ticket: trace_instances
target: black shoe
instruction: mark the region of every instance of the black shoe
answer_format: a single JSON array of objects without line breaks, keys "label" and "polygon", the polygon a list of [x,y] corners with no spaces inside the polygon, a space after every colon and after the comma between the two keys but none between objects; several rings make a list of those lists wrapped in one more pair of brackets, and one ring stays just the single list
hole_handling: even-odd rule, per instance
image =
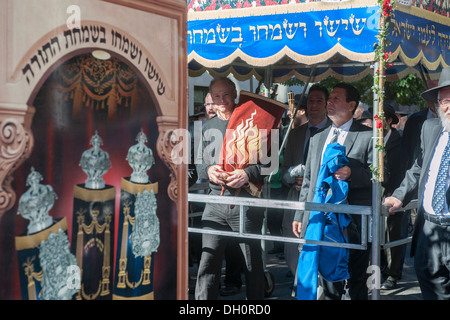
[{"label": "black shoe", "polygon": [[239,293],[240,293],[240,288],[233,286],[228,286],[230,287],[226,287],[220,291],[220,295],[223,296],[228,296],[235,295]]},{"label": "black shoe", "polygon": [[387,279],[386,282],[385,280],[381,286],[381,289],[386,290],[391,290],[396,288],[397,286],[397,282],[395,280],[391,280]]}]

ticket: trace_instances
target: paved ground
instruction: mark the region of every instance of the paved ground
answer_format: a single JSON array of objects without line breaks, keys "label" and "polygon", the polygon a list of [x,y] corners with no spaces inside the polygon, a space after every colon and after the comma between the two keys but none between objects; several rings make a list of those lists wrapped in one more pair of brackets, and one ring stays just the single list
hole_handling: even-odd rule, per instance
[{"label": "paved ground", "polygon": [[397,288],[393,290],[380,290],[380,296],[381,300],[423,300],[418,283],[416,275],[414,270],[413,263],[413,258],[409,257],[410,250],[408,245],[407,251],[407,255],[405,259],[404,267],[403,271],[402,278],[399,282]]},{"label": "paved ground", "polygon": [[[272,293],[266,300],[296,300],[292,296],[292,289],[294,278],[291,276],[287,276],[288,270],[284,259],[280,259],[277,254],[267,254],[266,266],[266,270],[272,274],[274,278],[274,289]],[[409,257],[409,246],[408,246],[402,278],[399,282],[396,289],[387,291],[385,290],[380,290],[380,300],[422,300],[422,298],[414,270],[412,258]],[[197,264],[193,264],[189,269],[190,279],[190,288],[195,288],[195,278],[197,270]],[[245,300],[244,287],[240,294],[227,297],[219,297],[219,300]],[[192,293],[190,289],[189,299],[194,299],[193,291]],[[270,250],[270,243],[268,246]]]}]

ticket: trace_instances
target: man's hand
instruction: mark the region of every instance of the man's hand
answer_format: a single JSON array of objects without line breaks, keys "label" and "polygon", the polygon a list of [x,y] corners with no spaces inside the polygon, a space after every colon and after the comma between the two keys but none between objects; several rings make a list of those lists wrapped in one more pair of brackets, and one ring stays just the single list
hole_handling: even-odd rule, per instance
[{"label": "man's hand", "polygon": [[295,179],[295,183],[294,185],[297,191],[300,191],[302,187],[303,181],[303,176],[299,177],[296,177]]},{"label": "man's hand", "polygon": [[402,201],[392,196],[389,197],[385,198],[384,202],[383,203],[384,206],[389,207],[389,212],[392,216],[395,212],[393,212],[403,207],[403,205]]},{"label": "man's hand", "polygon": [[301,229],[302,227],[302,223],[297,221],[293,221],[292,228],[292,230],[293,232],[296,237],[300,238]]},{"label": "man's hand", "polygon": [[342,180],[344,181],[349,179],[351,175],[351,171],[350,167],[346,166],[342,167],[333,174],[334,178],[338,180]]},{"label": "man's hand", "polygon": [[224,173],[226,175],[222,170],[222,168],[218,165],[213,165],[208,168],[208,177],[210,181],[211,182],[220,185],[225,185]]},{"label": "man's hand", "polygon": [[249,177],[243,169],[237,169],[232,172],[231,172],[226,180],[226,186],[237,189],[243,186],[249,181]]}]

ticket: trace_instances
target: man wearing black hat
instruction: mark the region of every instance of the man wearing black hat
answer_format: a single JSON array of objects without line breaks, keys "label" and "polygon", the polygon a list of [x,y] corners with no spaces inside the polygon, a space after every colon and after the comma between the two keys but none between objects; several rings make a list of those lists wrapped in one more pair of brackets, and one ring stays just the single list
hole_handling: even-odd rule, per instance
[{"label": "man wearing black hat", "polygon": [[398,209],[411,200],[418,197],[419,203],[411,247],[411,254],[414,258],[415,270],[424,299],[437,300],[450,300],[450,217],[449,206],[450,202],[448,188],[450,183],[449,174],[450,148],[450,66],[442,70],[437,87],[425,91],[421,94],[425,100],[438,103],[437,111],[439,119],[430,119],[424,122],[421,134],[421,152],[411,168],[407,171],[400,187],[395,190],[392,196],[385,199],[384,205],[390,208],[391,213]]}]

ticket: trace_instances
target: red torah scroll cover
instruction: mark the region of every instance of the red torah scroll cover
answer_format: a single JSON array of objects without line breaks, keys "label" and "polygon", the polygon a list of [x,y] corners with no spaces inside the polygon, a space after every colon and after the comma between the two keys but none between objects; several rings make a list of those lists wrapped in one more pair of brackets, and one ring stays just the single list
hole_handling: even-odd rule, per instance
[{"label": "red torah scroll cover", "polygon": [[[271,129],[278,129],[281,118],[287,108],[284,103],[246,91],[241,91],[238,104],[230,117],[222,147],[220,163],[225,174],[233,171],[237,169],[244,169],[251,165],[259,163],[263,157],[267,157],[270,150],[271,143]],[[262,181],[251,181],[248,185],[244,186],[247,192],[254,196],[260,196],[262,188]]]}]

